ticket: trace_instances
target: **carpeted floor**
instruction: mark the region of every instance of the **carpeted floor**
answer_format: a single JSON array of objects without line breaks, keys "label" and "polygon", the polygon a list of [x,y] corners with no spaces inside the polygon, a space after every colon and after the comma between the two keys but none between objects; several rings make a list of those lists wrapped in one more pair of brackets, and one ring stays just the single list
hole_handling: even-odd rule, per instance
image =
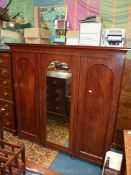
[{"label": "carpeted floor", "polygon": [[49,166],[50,166],[52,162],[55,158],[57,156],[58,152],[51,149],[49,149],[37,144],[24,139],[19,138],[18,136],[14,136],[10,133],[6,131],[4,131],[4,137],[5,141],[7,141],[11,143],[18,144],[24,143],[26,151],[26,159],[32,162],[41,164],[43,168],[49,168]]},{"label": "carpeted floor", "polygon": [[[37,144],[24,139],[22,139],[17,136],[15,136],[10,133],[6,131],[4,131],[4,139],[9,142],[11,143],[18,144],[24,143],[26,150],[26,159],[32,162],[41,164],[43,168],[49,168],[52,170],[57,171],[65,175],[100,175],[101,171],[100,167],[85,161],[78,159],[73,160],[69,155],[63,153],[59,153],[58,155],[58,152],[51,149],[49,149]],[[42,175],[37,173],[38,174],[28,171],[27,170],[26,175]]]},{"label": "carpeted floor", "polygon": [[[68,118],[64,117],[56,116],[52,115],[48,115],[47,126],[47,140],[51,142],[55,143],[59,145],[65,146],[65,142],[66,143],[68,142],[69,138],[69,122]],[[70,146],[67,144],[66,147]]]},{"label": "carpeted floor", "polygon": [[63,153],[59,153],[55,160],[53,162],[50,167],[51,170],[57,171],[63,174],[64,175],[101,175],[101,168],[98,166],[89,162],[81,160],[82,159],[73,159],[68,155]]}]

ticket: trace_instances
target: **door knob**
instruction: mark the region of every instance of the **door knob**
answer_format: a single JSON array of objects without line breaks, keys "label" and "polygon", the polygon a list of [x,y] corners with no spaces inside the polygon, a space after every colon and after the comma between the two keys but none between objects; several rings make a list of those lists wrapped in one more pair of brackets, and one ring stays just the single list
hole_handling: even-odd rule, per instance
[{"label": "door knob", "polygon": [[89,93],[92,93],[92,90],[88,90]]}]

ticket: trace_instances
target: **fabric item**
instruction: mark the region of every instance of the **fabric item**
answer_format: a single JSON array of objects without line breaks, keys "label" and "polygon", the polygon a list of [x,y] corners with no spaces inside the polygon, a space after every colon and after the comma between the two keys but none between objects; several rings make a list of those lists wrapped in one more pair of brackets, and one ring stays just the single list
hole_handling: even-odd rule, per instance
[{"label": "fabric item", "polygon": [[[4,0],[0,0],[0,7],[4,8],[6,5],[6,1]],[[0,27],[2,23],[2,22],[0,19]]]},{"label": "fabric item", "polygon": [[41,145],[39,145],[28,140],[22,139],[17,136],[15,136],[10,133],[6,131],[4,131],[4,137],[5,141],[7,141],[11,143],[18,144],[24,143],[23,144],[25,145],[26,155],[26,159],[30,161],[30,162],[39,163],[45,168],[49,168],[49,167],[55,158],[58,153],[58,152],[51,149],[46,148]]},{"label": "fabric item", "polygon": [[100,175],[101,173],[101,169],[100,167],[96,165],[83,160],[77,159],[73,159],[68,155],[63,153],[59,153],[55,160],[53,162],[50,167],[51,170],[57,171],[65,175]]},{"label": "fabric item", "polygon": [[64,1],[65,0],[58,0],[60,1],[56,0],[38,0],[40,1],[36,0],[33,0],[33,4],[36,6],[46,6],[59,5],[63,5]]},{"label": "fabric item", "polygon": [[131,28],[130,30],[131,24],[131,1],[129,0],[124,1],[122,0],[101,0],[100,15],[102,19],[103,27],[106,28],[122,28],[126,29],[126,39],[127,47],[130,47],[131,45]]},{"label": "fabric item", "polygon": [[13,17],[19,13],[19,15],[22,19],[23,17],[24,23],[31,23],[33,26],[34,20],[34,10],[33,1],[31,0],[21,0],[23,1],[19,0],[13,0],[10,5],[9,8],[9,9],[8,13],[10,17]]},{"label": "fabric item", "polygon": [[79,24],[80,20],[84,19],[89,16],[99,15],[100,1],[101,0],[72,0],[74,1],[69,0],[65,0],[65,6],[67,3],[68,9],[68,20],[70,24],[70,28],[74,30],[78,30],[79,28]]},{"label": "fabric item", "polygon": [[5,7],[6,3],[6,1],[4,0],[0,0],[0,7]]}]

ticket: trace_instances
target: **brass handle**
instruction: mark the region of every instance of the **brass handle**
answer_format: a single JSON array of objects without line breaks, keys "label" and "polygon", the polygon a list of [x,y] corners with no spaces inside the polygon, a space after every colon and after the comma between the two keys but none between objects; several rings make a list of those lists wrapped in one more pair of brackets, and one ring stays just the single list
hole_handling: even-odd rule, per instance
[{"label": "brass handle", "polygon": [[3,69],[2,74],[5,74],[6,72],[6,70],[4,70]]},{"label": "brass handle", "polygon": [[3,84],[6,85],[7,83],[6,79],[4,82],[3,80]]},{"label": "brass handle", "polygon": [[90,93],[94,92],[92,90],[88,90],[89,94]]},{"label": "brass handle", "polygon": [[6,113],[6,116],[9,116],[9,113]]},{"label": "brass handle", "polygon": [[1,60],[0,58],[0,64],[4,63],[3,62],[2,58]]},{"label": "brass handle", "polygon": [[4,95],[7,96],[9,94],[6,92],[4,92]]}]

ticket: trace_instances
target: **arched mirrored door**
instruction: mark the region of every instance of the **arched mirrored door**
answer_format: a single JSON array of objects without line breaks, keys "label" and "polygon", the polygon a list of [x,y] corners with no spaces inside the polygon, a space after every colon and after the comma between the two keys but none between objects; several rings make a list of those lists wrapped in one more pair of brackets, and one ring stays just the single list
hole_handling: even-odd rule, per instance
[{"label": "arched mirrored door", "polygon": [[46,76],[46,117],[47,115],[46,124],[46,133],[47,133],[46,137],[46,141],[60,145],[64,147],[69,147],[69,140],[70,132],[69,134],[70,122],[70,112],[71,92],[71,86],[72,74],[70,69],[68,65],[64,62],[57,60],[55,60],[48,65]]}]

